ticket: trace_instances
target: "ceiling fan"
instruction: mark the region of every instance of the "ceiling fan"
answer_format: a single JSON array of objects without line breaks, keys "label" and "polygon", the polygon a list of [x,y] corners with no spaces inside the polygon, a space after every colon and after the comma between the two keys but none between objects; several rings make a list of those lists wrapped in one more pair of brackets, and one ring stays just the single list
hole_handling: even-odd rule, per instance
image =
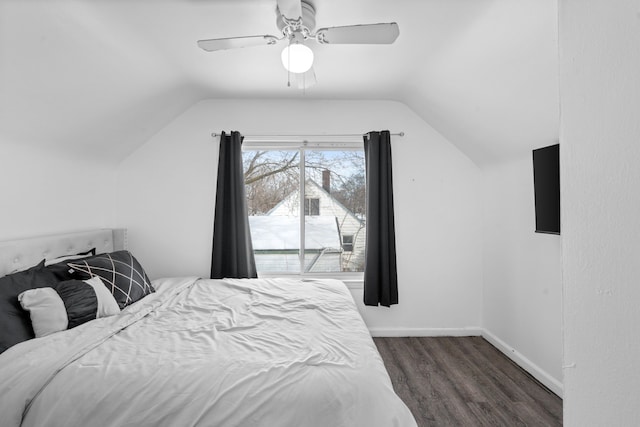
[{"label": "ceiling fan", "polygon": [[398,24],[394,22],[388,23],[365,24],[322,28],[315,31],[315,10],[310,2],[303,0],[277,0],[276,17],[276,23],[282,34],[281,36],[269,35],[260,35],[198,40],[197,45],[207,52],[264,45],[273,45],[284,40],[288,43],[281,55],[283,65],[289,72],[289,86],[293,77],[299,88],[305,88],[315,84],[315,74],[312,67],[313,63],[313,52],[305,43],[311,39],[320,44],[391,44],[396,40],[399,34]]}]

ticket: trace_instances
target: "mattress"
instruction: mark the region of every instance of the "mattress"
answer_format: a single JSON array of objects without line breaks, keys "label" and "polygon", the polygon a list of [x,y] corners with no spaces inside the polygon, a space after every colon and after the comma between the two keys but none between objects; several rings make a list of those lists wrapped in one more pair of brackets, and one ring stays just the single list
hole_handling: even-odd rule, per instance
[{"label": "mattress", "polygon": [[94,320],[72,329],[20,343],[0,355],[0,410],[3,426],[311,426],[416,426],[415,420],[408,409],[394,392],[384,365],[345,284],[335,280],[261,279],[234,279],[212,280],[186,277],[156,280],[153,284],[157,291],[123,310],[119,315]]}]

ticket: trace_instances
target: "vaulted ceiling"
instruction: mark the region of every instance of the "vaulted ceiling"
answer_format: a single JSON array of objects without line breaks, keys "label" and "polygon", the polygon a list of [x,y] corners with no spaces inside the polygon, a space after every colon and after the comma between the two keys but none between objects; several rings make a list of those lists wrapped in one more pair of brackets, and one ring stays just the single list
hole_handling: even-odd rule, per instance
[{"label": "vaulted ceiling", "polygon": [[386,99],[403,102],[480,165],[536,147],[554,143],[558,140],[557,0],[313,0],[318,27],[396,21],[401,34],[393,45],[313,45],[317,85],[304,91],[287,87],[287,75],[280,61],[282,44],[208,53],[195,46],[198,39],[278,33],[274,0],[0,0],[0,141],[49,146],[100,155],[117,163],[189,106],[204,98]]}]

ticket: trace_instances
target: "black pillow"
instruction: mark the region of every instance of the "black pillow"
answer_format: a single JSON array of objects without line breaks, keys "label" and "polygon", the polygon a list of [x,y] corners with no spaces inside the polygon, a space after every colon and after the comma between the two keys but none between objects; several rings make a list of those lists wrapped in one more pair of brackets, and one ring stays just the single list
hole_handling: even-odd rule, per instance
[{"label": "black pillow", "polygon": [[52,259],[45,259],[45,266],[47,266],[58,263],[63,262],[68,262],[96,255],[96,249],[95,247],[86,251],[73,254],[69,254],[58,256]]},{"label": "black pillow", "polygon": [[26,290],[43,287],[55,287],[58,281],[51,271],[44,268],[44,260],[37,265],[27,270],[5,276],[0,279],[0,354],[12,346],[35,337],[28,312],[23,310],[18,300],[18,295]]},{"label": "black pillow", "polygon": [[68,322],[68,330],[91,320],[96,319],[97,315],[98,300],[94,290],[82,281],[74,280],[58,283],[56,290],[63,302],[67,312]]},{"label": "black pillow", "polygon": [[[46,260],[45,263],[45,268],[53,274],[59,282],[64,281],[76,279],[78,276],[73,274],[76,272],[68,266],[68,262],[71,262],[72,260],[68,260],[48,265]],[[69,255],[63,257],[74,256],[84,256],[88,257],[95,256],[96,252],[96,248],[93,248],[85,252],[81,252],[77,254]],[[75,263],[78,260],[73,260]]]},{"label": "black pillow", "polygon": [[105,285],[113,295],[121,309],[139,300],[145,296],[155,292],[146,273],[140,264],[130,252],[126,250],[97,255],[89,258],[67,263],[75,272],[79,277],[82,280],[97,276],[101,278]]}]

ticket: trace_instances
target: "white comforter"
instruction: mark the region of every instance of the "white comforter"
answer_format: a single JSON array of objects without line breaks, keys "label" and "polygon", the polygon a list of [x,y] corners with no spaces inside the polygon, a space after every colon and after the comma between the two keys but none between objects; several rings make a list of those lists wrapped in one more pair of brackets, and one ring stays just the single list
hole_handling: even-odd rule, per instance
[{"label": "white comforter", "polygon": [[322,426],[416,426],[411,413],[394,392],[383,363],[344,284],[335,280],[303,281],[289,279],[209,280],[182,278],[156,281],[157,292],[136,303],[117,316],[95,320],[73,329],[17,345],[0,355],[0,426],[11,426],[165,426],[176,427],[199,426]]}]

